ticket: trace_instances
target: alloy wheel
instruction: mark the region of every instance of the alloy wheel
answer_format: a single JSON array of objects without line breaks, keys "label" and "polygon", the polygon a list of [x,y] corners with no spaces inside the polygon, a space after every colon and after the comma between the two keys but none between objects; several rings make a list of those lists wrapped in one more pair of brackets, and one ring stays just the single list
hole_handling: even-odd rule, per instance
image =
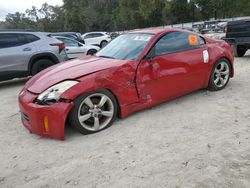
[{"label": "alloy wheel", "polygon": [[220,88],[224,87],[227,83],[229,79],[230,71],[228,63],[224,61],[220,61],[222,62],[218,63],[214,70],[213,79],[215,85],[219,88]]},{"label": "alloy wheel", "polygon": [[95,132],[105,128],[110,122],[112,120],[114,113],[114,105],[112,101],[107,95],[100,93],[95,93],[85,98],[80,105],[78,111],[78,119],[82,127],[90,131],[95,131]]}]

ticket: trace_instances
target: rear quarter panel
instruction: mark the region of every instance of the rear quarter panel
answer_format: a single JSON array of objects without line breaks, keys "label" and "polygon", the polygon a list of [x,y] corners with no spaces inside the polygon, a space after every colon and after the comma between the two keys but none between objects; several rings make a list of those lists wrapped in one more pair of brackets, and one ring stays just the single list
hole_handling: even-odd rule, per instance
[{"label": "rear quarter panel", "polygon": [[[234,56],[232,47],[226,42],[222,40],[216,40],[208,38],[205,38],[207,44],[206,44],[209,55],[209,60],[210,68],[209,72],[211,73],[212,70],[215,63],[220,59],[224,58],[228,60],[231,66],[230,78],[234,76]],[[211,74],[209,74],[207,80],[207,84],[208,84],[210,77]]]}]

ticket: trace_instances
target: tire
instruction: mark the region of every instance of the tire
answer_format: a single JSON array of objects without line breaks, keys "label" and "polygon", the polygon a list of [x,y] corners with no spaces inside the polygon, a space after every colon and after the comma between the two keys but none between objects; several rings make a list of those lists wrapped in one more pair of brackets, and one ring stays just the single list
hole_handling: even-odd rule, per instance
[{"label": "tire", "polygon": [[105,47],[108,43],[108,42],[104,40],[104,41],[101,42],[100,46],[101,48]]},{"label": "tire", "polygon": [[113,122],[116,117],[118,108],[116,100],[112,93],[107,90],[97,90],[95,91],[81,95],[74,100],[74,104],[75,104],[69,115],[69,121],[70,125],[81,133],[84,134],[92,134],[103,130],[111,126]]},{"label": "tire", "polygon": [[88,50],[87,55],[93,55],[98,52],[96,51],[98,50],[93,49],[89,49],[91,50]]},{"label": "tire", "polygon": [[230,78],[231,66],[227,59],[222,58],[215,63],[211,72],[208,88],[208,90],[213,91],[218,91],[224,89],[228,83]]},{"label": "tire", "polygon": [[244,46],[236,45],[233,46],[234,52],[234,56],[237,57],[243,57],[245,54],[247,50],[248,49]]},{"label": "tire", "polygon": [[33,76],[39,72],[55,64],[54,62],[48,59],[40,59],[36,61],[33,65],[31,69],[31,75]]}]

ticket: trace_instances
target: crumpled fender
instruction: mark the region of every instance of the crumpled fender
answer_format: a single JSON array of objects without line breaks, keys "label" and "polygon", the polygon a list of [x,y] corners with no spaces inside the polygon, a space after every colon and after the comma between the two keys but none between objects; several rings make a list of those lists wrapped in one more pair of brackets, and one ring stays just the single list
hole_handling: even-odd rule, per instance
[{"label": "crumpled fender", "polygon": [[139,99],[138,96],[134,80],[135,78],[135,67],[129,63],[121,67],[103,70],[98,72],[93,73],[77,79],[81,82],[72,87],[61,95],[60,97],[63,99],[73,100],[79,96],[86,93],[94,91],[98,89],[106,89],[110,91],[116,97],[120,110],[120,117],[125,117],[124,107],[131,104],[138,102]]}]

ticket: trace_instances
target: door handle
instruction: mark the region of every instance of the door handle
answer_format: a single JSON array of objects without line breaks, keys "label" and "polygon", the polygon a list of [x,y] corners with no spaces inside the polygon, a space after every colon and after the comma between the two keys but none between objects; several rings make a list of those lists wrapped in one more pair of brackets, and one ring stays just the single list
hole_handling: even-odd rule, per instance
[{"label": "door handle", "polygon": [[29,47],[25,48],[24,47],[23,51],[29,51],[33,50]]},{"label": "door handle", "polygon": [[69,51],[69,49],[66,49],[66,51]]}]

